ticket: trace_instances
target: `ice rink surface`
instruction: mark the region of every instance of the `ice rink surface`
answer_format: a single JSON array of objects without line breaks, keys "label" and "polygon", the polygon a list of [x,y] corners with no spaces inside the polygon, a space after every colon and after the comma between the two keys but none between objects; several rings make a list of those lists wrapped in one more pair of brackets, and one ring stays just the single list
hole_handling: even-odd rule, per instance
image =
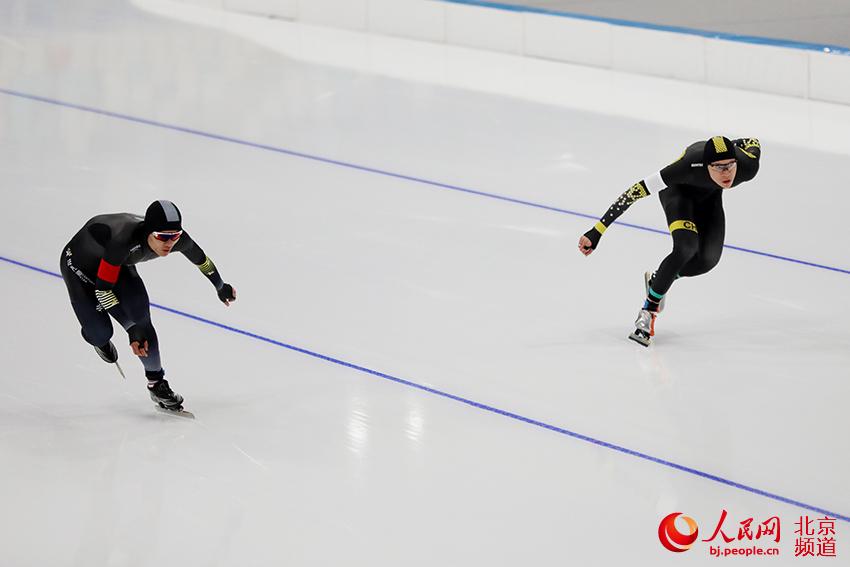
[{"label": "ice rink surface", "polygon": [[[709,538],[725,508],[724,532],[735,536],[741,520],[782,518],[781,556],[748,560],[795,566],[793,524],[803,515],[838,517],[835,566],[850,556],[850,507],[847,402],[850,397],[850,270],[847,175],[850,170],[850,108],[241,16],[228,17],[163,0],[54,2],[13,0],[0,8],[0,288],[4,297],[0,421],[0,566],[256,566],[701,565],[715,561],[702,540],[680,555],[664,550],[657,535],[660,518],[678,510],[698,521],[701,540]],[[90,216],[106,212],[143,212],[150,200],[170,198],[184,211],[184,225],[240,293],[236,304],[226,309],[198,271],[180,255],[140,265],[154,308],[167,376],[198,419],[189,421],[155,413],[122,331],[113,336],[129,378],[125,382],[82,341],[57,268],[62,247]],[[760,137],[764,153],[758,178],[724,195],[729,249],[714,272],[675,283],[651,349],[625,339],[643,299],[642,272],[655,267],[671,248],[657,196],[637,202],[586,259],[575,243],[626,187],[674,160],[688,143],[717,134]]]}]

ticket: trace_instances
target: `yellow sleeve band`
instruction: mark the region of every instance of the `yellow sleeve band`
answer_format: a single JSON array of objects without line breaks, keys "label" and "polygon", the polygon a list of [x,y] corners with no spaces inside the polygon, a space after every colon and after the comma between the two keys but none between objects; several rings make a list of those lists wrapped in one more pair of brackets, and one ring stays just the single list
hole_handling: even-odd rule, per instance
[{"label": "yellow sleeve band", "polygon": [[594,226],[595,229],[601,234],[602,234],[606,231],[607,227],[601,222],[597,222]]},{"label": "yellow sleeve band", "polygon": [[211,260],[206,256],[204,263],[198,266],[198,268],[201,272],[207,276],[209,276],[215,273],[215,266]]}]

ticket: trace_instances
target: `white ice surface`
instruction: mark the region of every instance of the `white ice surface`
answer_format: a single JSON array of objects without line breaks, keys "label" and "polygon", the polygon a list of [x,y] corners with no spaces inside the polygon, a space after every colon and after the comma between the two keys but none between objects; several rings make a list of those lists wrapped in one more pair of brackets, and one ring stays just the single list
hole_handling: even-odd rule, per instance
[{"label": "white ice surface", "polygon": [[[708,538],[723,508],[729,510],[728,534],[746,517],[782,516],[782,564],[793,564],[793,521],[815,512],[339,364],[162,310],[153,310],[169,380],[198,418],[194,423],[160,415],[148,401],[141,370],[119,331],[114,337],[129,378],[125,383],[82,341],[61,280],[8,261],[56,272],[63,243],[94,213],[143,210],[152,199],[170,198],[183,209],[186,227],[239,291],[239,301],[226,310],[202,276],[180,256],[139,266],[153,302],[251,333],[843,515],[850,515],[847,403],[850,324],[846,172],[850,170],[849,108],[680,83],[246,17],[194,26],[212,13],[196,8],[177,13],[168,1],[137,0],[134,6],[100,0],[65,3],[11,0],[0,13],[0,263],[3,335],[0,347],[0,566],[121,565],[653,565],[710,563],[707,542],[675,556],[660,546],[656,531],[661,517],[678,510],[695,518]],[[650,350],[625,340],[642,298],[642,275],[669,251],[669,237],[619,225],[607,232],[597,252],[585,259],[574,248],[591,219],[129,120],[127,116],[596,216],[625,188],[674,159],[688,142],[716,134],[761,137],[764,155],[760,176],[726,195],[727,243],[843,270],[837,271],[731,250],[708,276],[676,282]],[[638,202],[622,220],[657,229],[665,228],[657,197]],[[23,94],[119,113],[121,118],[24,98]],[[849,524],[839,521],[838,553],[850,553]]]}]

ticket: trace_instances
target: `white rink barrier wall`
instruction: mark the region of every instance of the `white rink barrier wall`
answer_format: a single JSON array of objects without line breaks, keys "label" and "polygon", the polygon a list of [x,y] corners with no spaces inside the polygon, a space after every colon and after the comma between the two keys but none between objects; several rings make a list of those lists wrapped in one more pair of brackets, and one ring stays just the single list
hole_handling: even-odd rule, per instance
[{"label": "white rink barrier wall", "polygon": [[181,0],[187,3],[231,11],[300,21],[306,23],[476,48],[623,71],[850,105],[850,50],[810,44],[741,37],[555,13],[474,0]]}]

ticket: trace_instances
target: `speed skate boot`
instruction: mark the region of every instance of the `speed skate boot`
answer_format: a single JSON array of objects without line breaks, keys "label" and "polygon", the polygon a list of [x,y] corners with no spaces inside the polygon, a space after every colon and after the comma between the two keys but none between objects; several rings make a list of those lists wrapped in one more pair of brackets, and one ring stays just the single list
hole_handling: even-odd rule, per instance
[{"label": "speed skate boot", "polygon": [[658,301],[658,306],[657,313],[661,313],[664,309],[666,297],[661,295],[660,299],[655,292],[651,290],[651,282],[656,272],[647,271],[645,274],[645,289],[647,297],[651,297]]},{"label": "speed skate boot", "polygon": [[110,341],[101,347],[95,346],[94,349],[100,358],[104,361],[108,363],[116,363],[118,359],[118,353],[116,348],[113,343]]},{"label": "speed skate boot", "polygon": [[152,401],[160,407],[167,410],[176,411],[182,410],[183,397],[172,390],[165,379],[159,379],[153,380],[149,379],[147,387]]},{"label": "speed skate boot", "polygon": [[629,336],[630,339],[646,347],[650,346],[651,339],[654,335],[654,325],[657,313],[643,308],[639,313],[638,317],[635,322],[635,330]]}]

